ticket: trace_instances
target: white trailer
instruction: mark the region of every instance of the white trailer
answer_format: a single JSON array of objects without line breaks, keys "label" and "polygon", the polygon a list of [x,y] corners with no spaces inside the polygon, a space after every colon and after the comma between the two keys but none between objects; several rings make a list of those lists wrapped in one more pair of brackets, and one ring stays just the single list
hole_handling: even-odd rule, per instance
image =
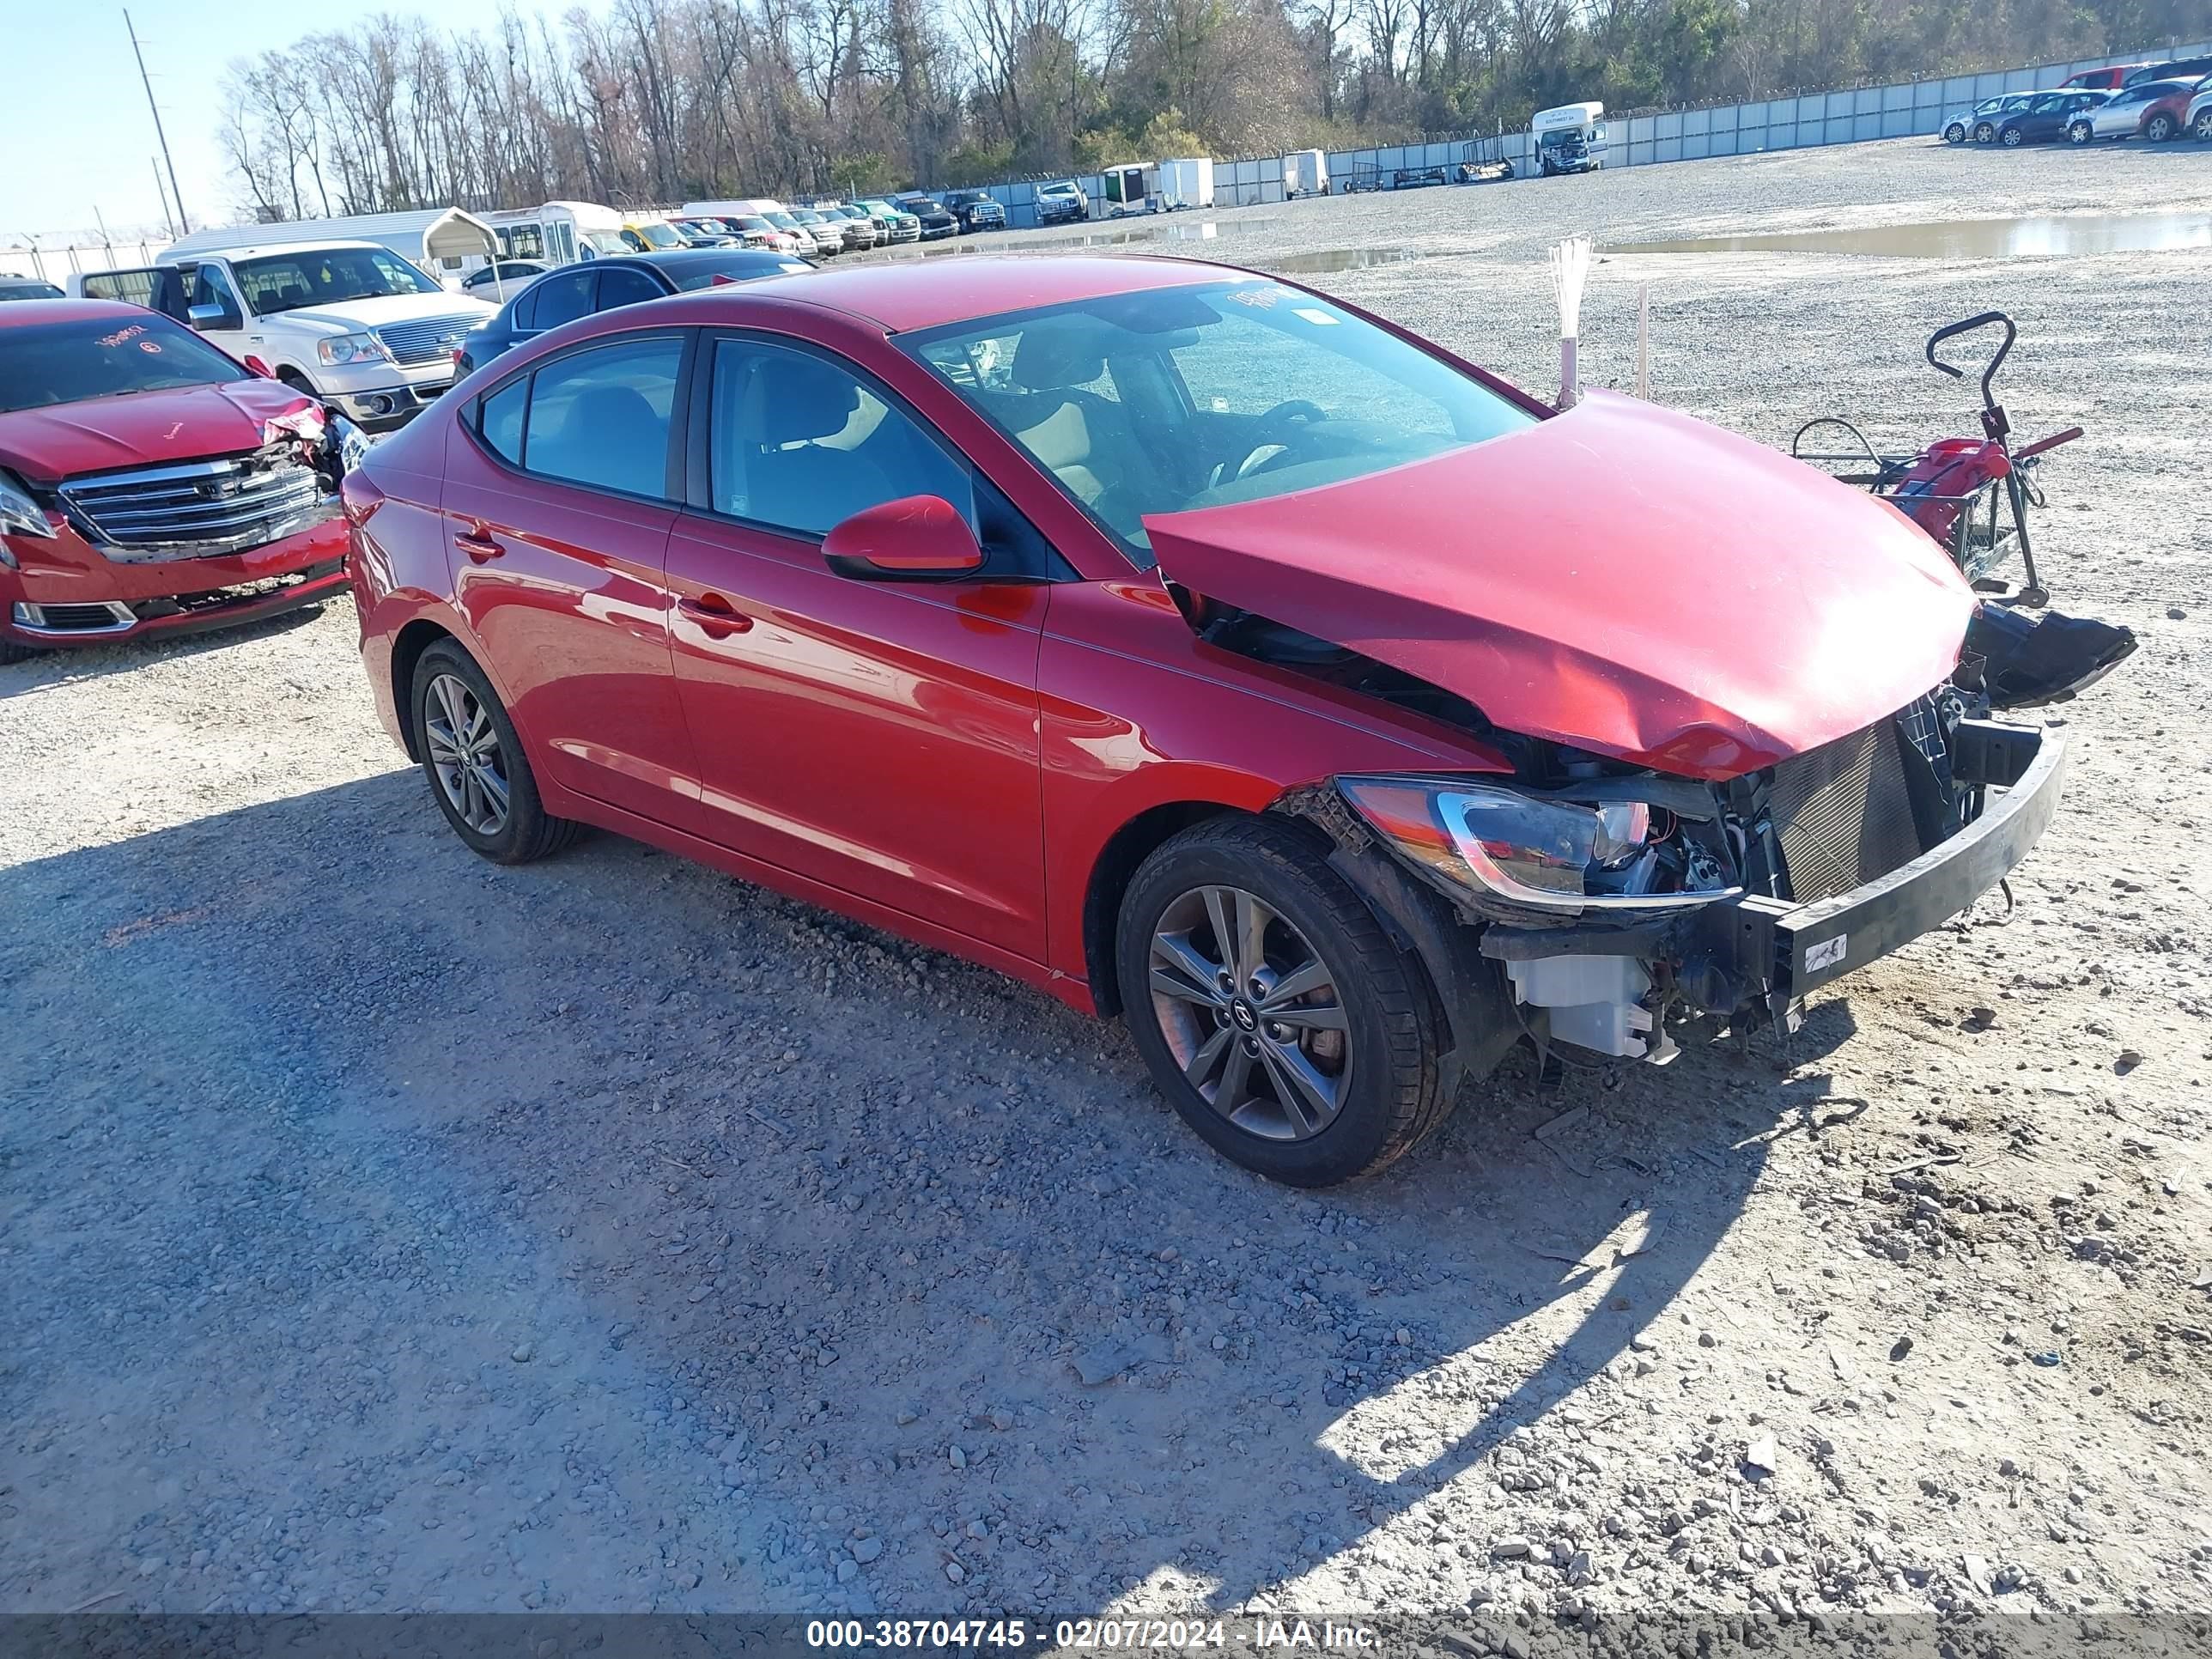
[{"label": "white trailer", "polygon": [[1532,118],[1530,132],[1532,149],[1540,174],[1572,173],[1600,170],[1607,144],[1607,130],[1604,123],[1604,106],[1601,102],[1588,101],[1537,112]]},{"label": "white trailer", "polygon": [[1168,210],[1194,208],[1212,208],[1214,204],[1213,162],[1208,157],[1163,160],[1158,165],[1158,193],[1162,208]]},{"label": "white trailer", "polygon": [[1324,195],[1328,192],[1329,184],[1326,154],[1318,149],[1286,153],[1281,159],[1283,186],[1286,200],[1309,195]]},{"label": "white trailer", "polygon": [[1152,211],[1152,204],[1146,183],[1146,168],[1139,164],[1122,164],[1104,168],[1101,174],[1103,207],[1107,216],[1120,216]]}]

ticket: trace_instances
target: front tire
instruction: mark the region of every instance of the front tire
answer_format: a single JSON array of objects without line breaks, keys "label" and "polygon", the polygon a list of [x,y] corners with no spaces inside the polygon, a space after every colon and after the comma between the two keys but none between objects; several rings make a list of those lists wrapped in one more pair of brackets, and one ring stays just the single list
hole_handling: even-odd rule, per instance
[{"label": "front tire", "polygon": [[1324,1187],[1377,1170],[1403,1154],[1441,1122],[1451,1103],[1441,1086],[1438,1019],[1419,963],[1393,946],[1371,912],[1304,832],[1277,818],[1210,819],[1167,841],[1140,866],[1122,902],[1116,940],[1117,977],[1131,1036],[1160,1091],[1196,1132],[1224,1156],[1268,1178],[1298,1187]]},{"label": "front tire", "polygon": [[2094,127],[2087,122],[2077,122],[2069,126],[2068,136],[2069,143],[2077,146],[2087,146],[2093,142],[2094,137]]},{"label": "front tire", "polygon": [[473,851],[497,863],[520,865],[567,847],[580,826],[544,812],[523,747],[496,694],[478,665],[456,643],[447,639],[428,647],[417,662],[410,700],[416,750],[434,799],[454,831]]},{"label": "front tire", "polygon": [[2212,106],[2197,112],[2192,125],[2191,131],[2196,141],[2202,143],[2212,143]]},{"label": "front tire", "polygon": [[1946,127],[1942,135],[1944,140],[1948,144],[1956,145],[1963,143],[1967,137],[1964,124],[1954,123]]},{"label": "front tire", "polygon": [[2000,141],[2003,147],[2017,149],[2024,143],[2024,135],[2019,128],[2007,128],[2002,133]]},{"label": "front tire", "polygon": [[0,638],[0,665],[11,665],[27,661],[47,653],[40,647]]}]

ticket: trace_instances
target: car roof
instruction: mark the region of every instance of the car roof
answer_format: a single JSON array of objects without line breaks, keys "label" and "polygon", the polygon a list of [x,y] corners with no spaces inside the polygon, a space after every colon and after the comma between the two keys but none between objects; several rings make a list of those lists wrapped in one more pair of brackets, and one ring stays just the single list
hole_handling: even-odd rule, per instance
[{"label": "car roof", "polygon": [[[1069,256],[974,255],[954,259],[869,264],[847,270],[817,270],[749,283],[743,290],[748,298],[767,295],[819,309],[839,311],[897,334],[1039,307],[1135,292],[1251,277],[1255,273],[1205,262],[1146,256]],[[696,290],[684,298],[712,307],[718,296]]]},{"label": "car roof", "polygon": [[0,327],[28,325],[35,324],[106,319],[111,317],[142,317],[147,314],[146,308],[120,301],[94,299],[50,298],[11,302],[0,309]]},{"label": "car roof", "polygon": [[305,256],[333,250],[374,250],[389,252],[393,251],[382,243],[359,240],[337,239],[309,243],[260,245],[206,250],[181,258],[179,263],[201,262],[217,258],[234,261],[268,256]]}]

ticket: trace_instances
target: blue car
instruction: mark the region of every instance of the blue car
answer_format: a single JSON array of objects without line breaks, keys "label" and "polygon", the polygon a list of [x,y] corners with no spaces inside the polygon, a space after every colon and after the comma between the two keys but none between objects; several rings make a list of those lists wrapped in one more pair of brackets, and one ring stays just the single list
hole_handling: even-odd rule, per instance
[{"label": "blue car", "polygon": [[534,280],[489,319],[470,331],[456,355],[456,378],[468,374],[532,337],[582,316],[711,285],[812,270],[815,264],[798,256],[769,250],[716,248],[601,258],[558,268]]}]

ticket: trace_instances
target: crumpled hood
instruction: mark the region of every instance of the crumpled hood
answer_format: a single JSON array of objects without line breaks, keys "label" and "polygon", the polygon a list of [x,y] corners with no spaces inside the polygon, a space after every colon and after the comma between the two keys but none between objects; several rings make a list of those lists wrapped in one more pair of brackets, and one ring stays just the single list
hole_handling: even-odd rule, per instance
[{"label": "crumpled hood", "polygon": [[1283,496],[1145,519],[1162,576],[1190,590],[1357,651],[1471,700],[1496,726],[1680,775],[1731,778],[1867,726],[1943,681],[1954,670],[1974,599],[1965,580],[1923,532],[1887,505],[1745,438],[1625,397],[1595,392],[1571,411],[1507,436],[1370,476]]},{"label": "crumpled hood", "polygon": [[0,414],[0,465],[38,483],[52,483],[87,471],[181,461],[256,449],[264,442],[264,422],[301,410],[319,407],[316,400],[275,380],[250,378],[234,382],[116,396]]}]

